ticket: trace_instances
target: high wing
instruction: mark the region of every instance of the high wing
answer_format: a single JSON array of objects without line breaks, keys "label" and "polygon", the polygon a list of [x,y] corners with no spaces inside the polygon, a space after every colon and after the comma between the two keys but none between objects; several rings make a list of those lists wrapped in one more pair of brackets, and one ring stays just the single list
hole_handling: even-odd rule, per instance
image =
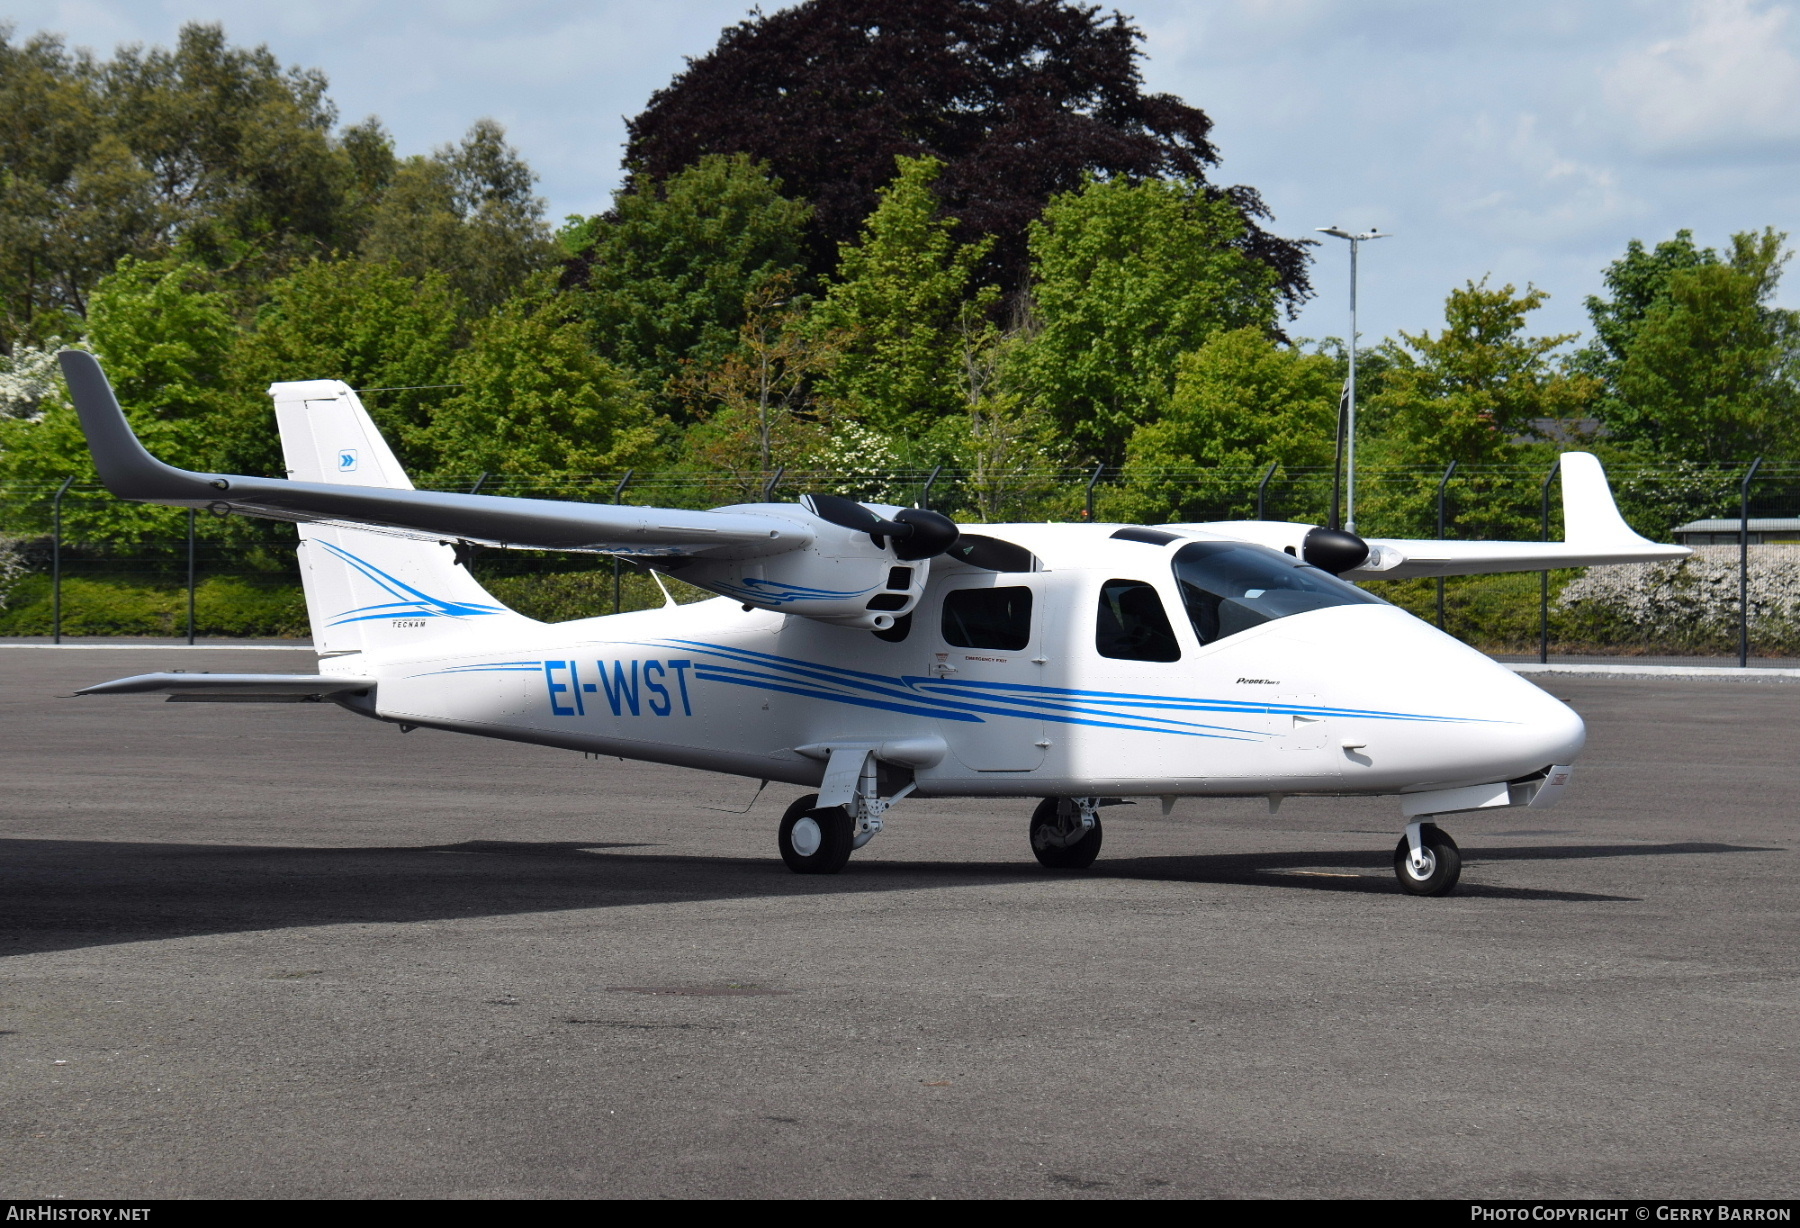
[{"label": "high wing", "polygon": [[[1369,556],[1361,565],[1339,572],[1346,579],[1399,579],[1513,572],[1683,559],[1692,553],[1687,547],[1652,542],[1632,530],[1617,510],[1600,461],[1588,452],[1566,452],[1560,457],[1566,540],[1555,542],[1366,538]],[[1265,521],[1170,524],[1167,528],[1251,542],[1299,553],[1312,526]]]},{"label": "high wing", "polygon": [[798,518],[733,511],[690,511],[396,489],[190,472],[152,458],[135,437],[97,360],[86,352],[65,350],[58,356],[101,480],[119,498],[300,522],[350,526],[511,548],[708,559],[746,559],[786,553],[811,545],[815,531]]}]

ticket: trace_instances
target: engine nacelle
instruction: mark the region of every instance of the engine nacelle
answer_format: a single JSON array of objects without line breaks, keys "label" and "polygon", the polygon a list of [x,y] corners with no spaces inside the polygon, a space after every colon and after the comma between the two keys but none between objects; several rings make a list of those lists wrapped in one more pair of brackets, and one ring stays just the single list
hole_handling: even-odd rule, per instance
[{"label": "engine nacelle", "polygon": [[929,577],[930,557],[947,549],[957,537],[955,526],[941,515],[887,505],[859,504],[829,496],[809,496],[805,503],[737,505],[716,510],[788,519],[804,525],[814,534],[810,544],[784,553],[745,560],[692,559],[673,572],[685,581],[753,607],[861,629],[883,630],[916,607]]}]

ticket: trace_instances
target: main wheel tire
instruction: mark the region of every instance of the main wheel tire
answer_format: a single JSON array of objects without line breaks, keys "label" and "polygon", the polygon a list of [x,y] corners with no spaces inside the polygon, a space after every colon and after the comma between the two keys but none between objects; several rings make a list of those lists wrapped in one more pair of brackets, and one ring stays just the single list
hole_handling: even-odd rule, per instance
[{"label": "main wheel tire", "polygon": [[1395,873],[1404,892],[1422,896],[1439,896],[1449,894],[1459,879],[1461,866],[1459,849],[1451,837],[1431,823],[1421,827],[1421,841],[1424,860],[1422,871],[1413,869],[1409,841],[1403,836],[1398,843],[1395,854]]},{"label": "main wheel tire", "polygon": [[817,808],[817,794],[810,794],[797,799],[787,809],[780,824],[778,841],[781,857],[788,867],[796,873],[827,874],[839,872],[848,861],[854,843],[854,824],[844,807]]},{"label": "main wheel tire", "polygon": [[1058,798],[1046,798],[1035,808],[1030,825],[1030,843],[1035,856],[1044,867],[1057,870],[1081,870],[1091,866],[1099,854],[1103,840],[1102,824],[1097,813],[1093,828],[1073,844],[1058,847],[1046,838],[1058,828]]}]

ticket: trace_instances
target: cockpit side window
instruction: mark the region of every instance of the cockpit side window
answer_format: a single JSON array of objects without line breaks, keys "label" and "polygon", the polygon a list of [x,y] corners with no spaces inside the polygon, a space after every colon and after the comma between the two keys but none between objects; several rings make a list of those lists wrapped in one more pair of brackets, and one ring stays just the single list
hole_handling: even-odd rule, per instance
[{"label": "cockpit side window", "polygon": [[1200,641],[1208,644],[1270,621],[1313,610],[1335,606],[1386,603],[1359,588],[1285,554],[1247,543],[1197,541],[1181,548],[1174,556],[1173,569],[1186,611]]},{"label": "cockpit side window", "polygon": [[1180,659],[1180,649],[1160,597],[1153,586],[1143,580],[1111,579],[1102,586],[1096,617],[1095,646],[1100,656],[1113,659],[1159,662],[1173,662]]},{"label": "cockpit side window", "polygon": [[941,628],[945,643],[958,647],[1010,651],[1024,650],[1030,642],[1032,606],[1032,589],[1026,585],[950,590],[944,597]]}]

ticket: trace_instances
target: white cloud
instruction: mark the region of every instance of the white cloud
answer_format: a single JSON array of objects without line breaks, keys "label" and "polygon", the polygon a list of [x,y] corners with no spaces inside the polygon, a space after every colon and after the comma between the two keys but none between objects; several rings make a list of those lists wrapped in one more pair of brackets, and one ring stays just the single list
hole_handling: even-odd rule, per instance
[{"label": "white cloud", "polygon": [[1617,173],[1610,167],[1568,154],[1537,113],[1522,113],[1500,121],[1488,115],[1476,116],[1459,139],[1464,176],[1447,184],[1445,214],[1481,224],[1503,241],[1556,244],[1615,229],[1621,220],[1637,215],[1641,205],[1622,190]]},{"label": "white cloud", "polygon": [[1604,75],[1608,97],[1635,130],[1639,144],[1648,152],[1688,154],[1734,153],[1800,144],[1800,58],[1795,55],[1796,34],[1792,9],[1785,5],[1762,5],[1753,0],[1693,0],[1687,28],[1677,36],[1628,49]]}]

